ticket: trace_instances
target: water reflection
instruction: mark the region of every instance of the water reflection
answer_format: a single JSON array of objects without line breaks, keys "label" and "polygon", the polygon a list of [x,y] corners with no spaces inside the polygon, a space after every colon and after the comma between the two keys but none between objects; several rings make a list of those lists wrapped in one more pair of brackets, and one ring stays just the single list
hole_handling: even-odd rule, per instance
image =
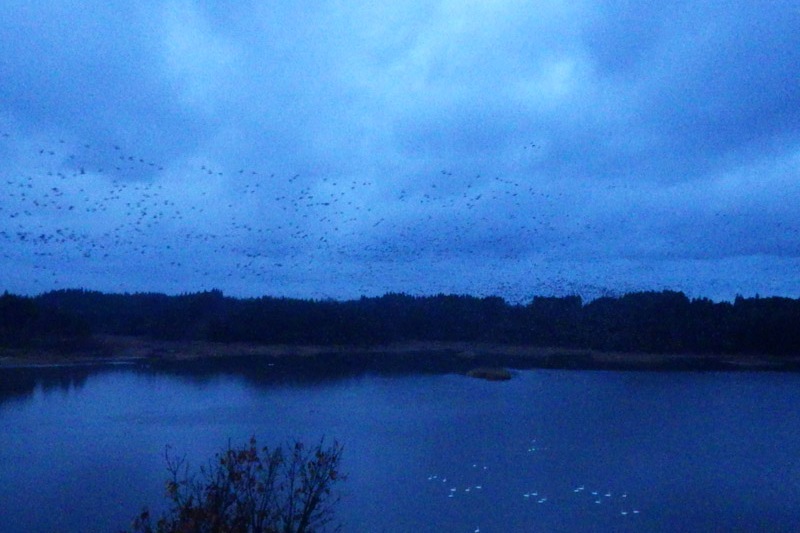
[{"label": "water reflection", "polygon": [[33,395],[35,391],[39,390],[46,393],[59,391],[65,393],[83,388],[89,376],[100,369],[93,367],[81,367],[70,366],[66,367],[15,368],[5,369],[0,369],[0,404],[7,400],[20,399]]},{"label": "water reflection", "polygon": [[122,369],[144,376],[168,376],[199,386],[210,384],[221,375],[234,376],[256,386],[272,386],[281,385],[308,386],[333,382],[363,375],[400,376],[414,374],[439,374],[451,372],[466,372],[472,365],[456,358],[399,358],[387,364],[371,354],[359,357],[327,354],[326,355],[293,358],[271,357],[254,358],[250,357],[209,358],[190,361],[151,361],[122,365],[105,364],[87,365],[60,365],[33,367],[0,368],[0,403],[33,395],[38,390],[45,393],[59,391],[66,393],[83,387],[90,376],[118,371]]}]

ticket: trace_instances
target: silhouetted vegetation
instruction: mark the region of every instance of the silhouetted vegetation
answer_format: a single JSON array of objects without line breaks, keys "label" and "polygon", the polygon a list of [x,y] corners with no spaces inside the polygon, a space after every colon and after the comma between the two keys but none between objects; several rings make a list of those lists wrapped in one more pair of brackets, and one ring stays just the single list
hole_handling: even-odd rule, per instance
[{"label": "silhouetted vegetation", "polygon": [[535,297],[526,305],[512,305],[497,297],[482,298],[456,295],[416,296],[393,294],[349,301],[309,300],[269,297],[241,299],[226,297],[219,291],[171,296],[160,294],[109,294],[80,290],[59,290],[31,298],[4,294],[0,300],[0,344],[7,347],[64,342],[77,345],[91,334],[141,336],[153,339],[272,344],[356,345],[363,346],[412,341],[449,341],[502,343],[626,352],[781,355],[800,354],[800,300],[777,297],[736,298],[733,303],[689,298],[682,293],[672,291],[631,293],[620,297],[603,297],[584,304],[580,297]]},{"label": "silhouetted vegetation", "polygon": [[257,447],[256,438],[252,437],[248,443],[240,448],[228,447],[198,472],[192,472],[184,459],[171,454],[169,448],[166,453],[167,469],[170,475],[166,483],[166,491],[170,506],[169,510],[155,521],[146,508],[133,521],[133,531],[144,533],[178,533],[183,532],[210,533],[310,533],[322,530],[332,523],[338,497],[333,491],[334,486],[346,477],[339,471],[343,448],[338,442],[326,447],[321,440],[314,448],[297,441],[286,451],[281,447],[273,449]]},{"label": "silhouetted vegetation", "polygon": [[32,298],[13,295],[6,292],[0,297],[0,347],[17,348],[46,348],[69,349],[83,347],[89,342],[91,335],[91,328],[88,322],[80,317],[80,314],[70,310],[63,311],[56,307],[44,305]]}]

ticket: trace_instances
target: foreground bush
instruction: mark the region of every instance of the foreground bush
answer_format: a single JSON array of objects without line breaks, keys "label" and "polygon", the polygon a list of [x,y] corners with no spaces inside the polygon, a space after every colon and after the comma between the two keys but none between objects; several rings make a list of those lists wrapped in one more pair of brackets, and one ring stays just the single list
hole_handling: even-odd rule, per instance
[{"label": "foreground bush", "polygon": [[144,533],[296,533],[321,531],[333,522],[334,508],[339,499],[332,491],[335,484],[344,478],[339,469],[343,447],[335,442],[327,448],[322,440],[313,448],[296,441],[285,450],[281,447],[271,450],[265,447],[259,450],[254,436],[243,448],[235,449],[229,446],[197,473],[192,473],[184,458],[176,458],[168,448],[165,456],[170,477],[165,485],[171,509],[154,523],[149,511],[145,509],[133,522],[133,531]]}]

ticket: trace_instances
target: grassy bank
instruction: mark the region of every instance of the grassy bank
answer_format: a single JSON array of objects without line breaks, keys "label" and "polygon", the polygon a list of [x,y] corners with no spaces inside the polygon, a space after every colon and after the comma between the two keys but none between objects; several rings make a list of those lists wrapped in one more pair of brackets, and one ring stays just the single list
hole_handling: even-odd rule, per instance
[{"label": "grassy bank", "polygon": [[284,363],[316,361],[320,363],[345,364],[376,369],[393,366],[450,369],[467,371],[479,367],[591,369],[628,370],[771,370],[800,371],[800,357],[783,357],[748,355],[622,353],[515,345],[450,342],[410,342],[375,346],[265,345],[242,343],[217,343],[190,341],[161,341],[138,337],[107,337],[98,337],[90,349],[66,353],[44,350],[0,350],[0,367],[123,363],[127,362],[168,363],[208,359],[244,358],[267,359]]}]

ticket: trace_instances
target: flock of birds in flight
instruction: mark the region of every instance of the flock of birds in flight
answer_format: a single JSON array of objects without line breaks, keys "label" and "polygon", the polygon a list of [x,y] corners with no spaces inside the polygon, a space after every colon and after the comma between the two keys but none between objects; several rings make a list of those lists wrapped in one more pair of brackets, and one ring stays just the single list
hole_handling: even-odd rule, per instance
[{"label": "flock of birds in flight", "polygon": [[[265,288],[257,294],[274,294],[280,286],[289,294],[303,292],[303,286],[351,286],[357,294],[376,295],[392,291],[456,292],[480,295],[548,293],[565,294],[605,290],[596,286],[577,287],[565,277],[541,272],[529,257],[558,257],[568,253],[571,243],[592,241],[592,233],[604,230],[572,208],[584,201],[590,191],[560,190],[557,186],[495,176],[470,175],[445,169],[399,180],[307,174],[286,175],[250,168],[219,169],[208,163],[168,164],[134,153],[118,144],[71,143],[59,138],[45,145],[21,149],[10,132],[0,132],[0,153],[7,153],[7,162],[22,161],[17,169],[7,164],[1,181],[5,193],[0,201],[0,261],[34,270],[34,285],[42,289],[68,288],[99,277],[110,290],[131,291],[126,272],[167,292],[219,288],[245,294],[248,287]],[[506,264],[528,265],[525,280],[502,276]],[[496,273],[489,279],[477,276],[468,266],[478,264]],[[627,194],[624,185],[607,186],[607,194]],[[522,147],[529,154],[542,149],[533,142]],[[329,297],[324,288],[312,297]]]},{"label": "flock of birds in flight", "polygon": [[[350,278],[364,293],[377,292],[370,285],[402,265],[399,281],[411,289],[427,266],[480,258],[481,254],[502,252],[494,258],[502,262],[519,258],[533,242],[552,241],[563,228],[563,217],[557,217],[560,195],[504,178],[459,177],[447,170],[436,171],[432,177],[392,191],[373,179],[362,179],[293,175],[289,176],[243,168],[228,171],[206,164],[186,165],[178,170],[184,182],[169,181],[176,169],[131,152],[117,144],[99,146],[58,141],[33,149],[34,162],[2,178],[6,193],[0,203],[0,251],[3,260],[33,267],[41,287],[65,288],[64,266],[98,275],[133,268],[155,280],[166,276],[176,289],[187,280],[201,280],[206,287],[281,279],[301,285],[306,280],[328,276]],[[502,293],[502,280],[490,280],[482,293]],[[2,131],[2,138],[9,147],[11,134]],[[528,212],[533,199],[537,211]]]}]

